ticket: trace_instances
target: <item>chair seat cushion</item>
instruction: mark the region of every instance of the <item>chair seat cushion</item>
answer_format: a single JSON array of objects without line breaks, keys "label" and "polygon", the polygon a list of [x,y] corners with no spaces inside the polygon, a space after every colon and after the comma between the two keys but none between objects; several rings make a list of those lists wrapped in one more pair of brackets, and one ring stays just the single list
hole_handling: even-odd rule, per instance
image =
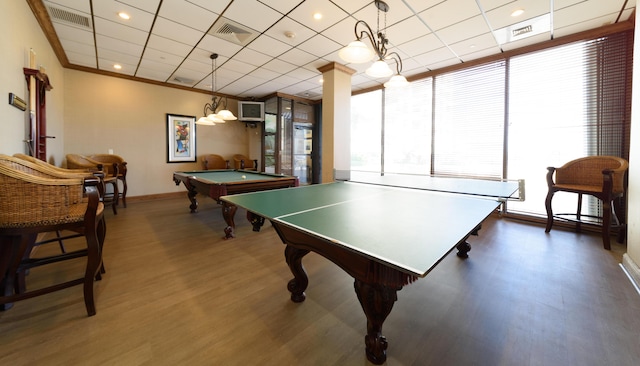
[{"label": "chair seat cushion", "polygon": [[557,184],[553,186],[557,190],[566,191],[590,193],[602,193],[602,186],[583,185],[565,184]]}]

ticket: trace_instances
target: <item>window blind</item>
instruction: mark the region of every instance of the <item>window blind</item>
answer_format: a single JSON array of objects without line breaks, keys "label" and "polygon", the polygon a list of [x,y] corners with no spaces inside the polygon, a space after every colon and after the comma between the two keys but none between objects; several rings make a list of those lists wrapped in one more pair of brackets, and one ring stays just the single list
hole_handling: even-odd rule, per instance
[{"label": "window blind", "polygon": [[432,173],[438,175],[471,176],[493,178],[501,178],[503,174],[503,155],[505,103],[505,61],[499,61],[441,75],[435,76],[434,97],[435,114],[433,133],[433,154]]}]

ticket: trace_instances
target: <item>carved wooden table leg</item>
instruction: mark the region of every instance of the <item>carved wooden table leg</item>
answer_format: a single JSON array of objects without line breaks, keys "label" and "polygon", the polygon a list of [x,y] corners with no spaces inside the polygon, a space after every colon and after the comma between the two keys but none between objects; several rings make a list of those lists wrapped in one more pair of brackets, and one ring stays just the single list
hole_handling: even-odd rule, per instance
[{"label": "carved wooden table leg", "polygon": [[227,227],[224,229],[225,235],[224,239],[234,238],[234,231],[235,227],[234,218],[237,208],[235,205],[232,205],[222,201],[222,211],[223,217],[226,223],[227,223]]},{"label": "carved wooden table leg", "polygon": [[265,219],[264,217],[257,215],[249,211],[247,211],[247,218],[252,225],[253,227],[253,231],[258,232],[259,232],[262,226],[264,225]]},{"label": "carved wooden table leg", "polygon": [[302,258],[309,253],[309,250],[300,249],[287,245],[285,249],[285,255],[286,261],[294,277],[293,279],[289,281],[287,287],[291,294],[291,300],[297,303],[305,301],[306,296],[304,292],[308,285],[308,277],[303,265],[302,264]]},{"label": "carved wooden table leg", "polygon": [[467,242],[467,239],[472,235],[477,236],[480,229],[481,229],[481,225],[477,225],[472,232],[457,244],[456,249],[459,251],[455,254],[459,257],[464,259],[468,257],[468,253],[471,249],[471,245]]},{"label": "carved wooden table leg", "polygon": [[403,287],[394,288],[378,284],[370,284],[356,279],[354,285],[356,293],[367,318],[367,334],[365,337],[366,355],[368,360],[375,364],[383,364],[386,360],[386,351],[388,344],[386,339],[381,333],[383,323],[391,311],[397,298],[397,291]]},{"label": "carved wooden table leg", "polygon": [[191,203],[191,204],[189,207],[191,211],[189,212],[193,213],[197,212],[198,203],[195,197],[196,197],[197,193],[195,190],[189,189],[188,192],[188,197]]}]

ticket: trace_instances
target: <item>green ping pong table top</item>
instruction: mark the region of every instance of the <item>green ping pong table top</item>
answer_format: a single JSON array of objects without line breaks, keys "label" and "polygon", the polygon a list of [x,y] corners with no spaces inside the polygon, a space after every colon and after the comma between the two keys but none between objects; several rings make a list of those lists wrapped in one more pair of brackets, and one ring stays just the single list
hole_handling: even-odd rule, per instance
[{"label": "green ping pong table top", "polygon": [[330,245],[338,245],[409,274],[424,277],[447,254],[461,241],[465,239],[488,216],[501,204],[495,199],[480,198],[464,195],[350,182],[331,183],[227,196],[221,199],[272,221],[295,228],[324,240]]}]

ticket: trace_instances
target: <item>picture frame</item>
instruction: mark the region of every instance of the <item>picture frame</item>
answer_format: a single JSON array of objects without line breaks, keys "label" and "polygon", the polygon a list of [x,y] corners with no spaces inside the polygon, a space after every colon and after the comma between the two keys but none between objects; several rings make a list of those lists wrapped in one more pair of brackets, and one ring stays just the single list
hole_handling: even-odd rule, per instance
[{"label": "picture frame", "polygon": [[167,163],[196,162],[196,140],[195,136],[196,131],[195,116],[190,116],[166,113],[166,120],[167,144]]}]

